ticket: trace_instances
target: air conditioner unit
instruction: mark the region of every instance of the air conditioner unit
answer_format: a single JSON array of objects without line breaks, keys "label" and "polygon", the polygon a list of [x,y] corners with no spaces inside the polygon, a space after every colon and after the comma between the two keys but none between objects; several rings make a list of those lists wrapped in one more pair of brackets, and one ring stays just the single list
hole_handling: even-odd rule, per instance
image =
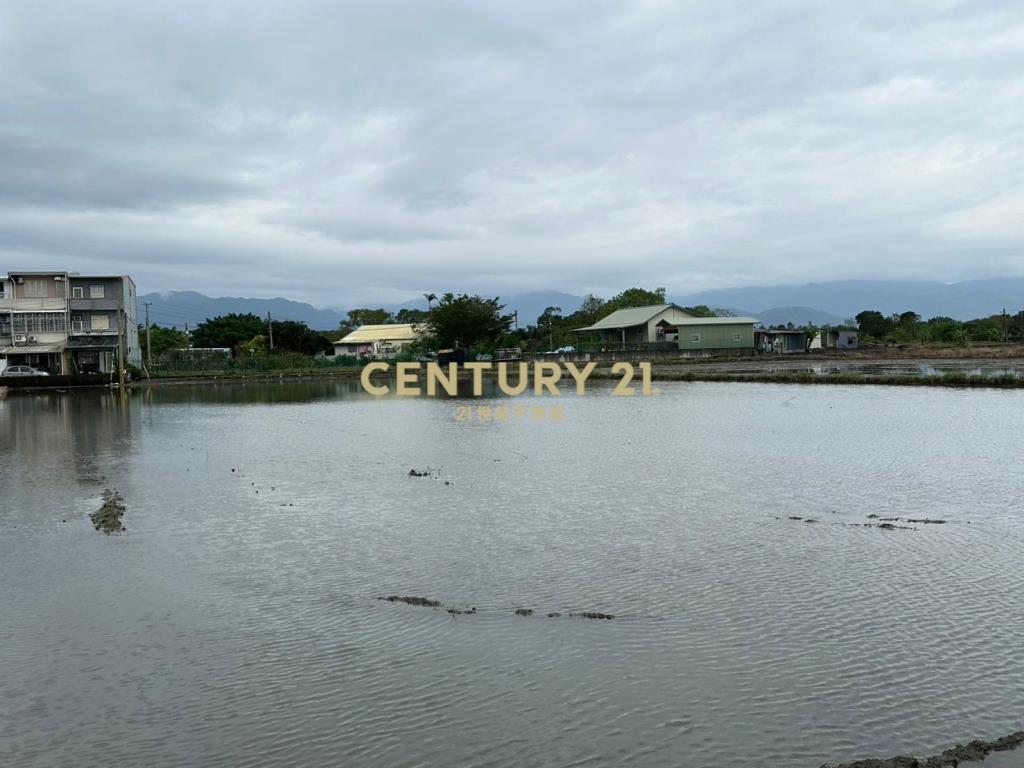
[{"label": "air conditioner unit", "polygon": [[64,281],[66,279],[63,275],[58,275],[54,277],[54,280],[60,282],[60,281]]},{"label": "air conditioner unit", "polygon": [[24,343],[27,341],[27,337],[24,335],[15,335],[14,338],[15,343]]}]

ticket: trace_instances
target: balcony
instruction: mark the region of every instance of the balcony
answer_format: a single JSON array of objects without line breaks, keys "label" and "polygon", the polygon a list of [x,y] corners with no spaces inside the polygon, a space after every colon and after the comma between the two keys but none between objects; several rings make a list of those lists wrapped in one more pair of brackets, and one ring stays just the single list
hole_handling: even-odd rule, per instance
[{"label": "balcony", "polygon": [[14,301],[14,309],[21,311],[56,311],[63,312],[66,308],[66,299],[62,298],[16,298]]},{"label": "balcony", "polygon": [[70,335],[75,336],[112,336],[116,337],[119,333],[116,324],[111,324],[111,326],[103,329],[91,328],[88,323],[81,321],[72,321],[70,325]]},{"label": "balcony", "polygon": [[71,312],[80,311],[115,311],[119,308],[117,299],[112,297],[110,298],[95,299],[85,298],[72,298],[68,301]]}]

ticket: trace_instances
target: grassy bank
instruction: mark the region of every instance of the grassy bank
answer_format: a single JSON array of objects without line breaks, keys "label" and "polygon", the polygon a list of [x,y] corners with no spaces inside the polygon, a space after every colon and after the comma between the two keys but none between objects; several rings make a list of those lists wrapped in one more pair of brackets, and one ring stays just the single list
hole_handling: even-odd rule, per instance
[{"label": "grassy bank", "polygon": [[[816,385],[863,385],[974,388],[1024,389],[1024,379],[1009,375],[986,377],[953,373],[945,375],[890,375],[847,373],[819,374],[808,372],[789,372],[785,371],[735,374],[716,372],[673,372],[660,371],[655,365],[652,369],[652,381],[756,383],[770,383]],[[605,371],[595,371],[590,378],[616,380],[620,378]]]},{"label": "grassy bank", "polygon": [[[941,375],[845,373],[818,374],[802,371],[768,371],[752,373],[733,373],[718,371],[681,371],[674,365],[668,370],[656,363],[652,367],[652,381],[755,383],[770,383],[816,385],[865,385],[969,388],[1024,389],[1024,378],[1011,375],[987,376],[970,376],[957,372]],[[268,383],[307,380],[358,380],[361,374],[361,368],[321,369],[299,371],[206,373],[184,376],[144,379],[131,382],[133,387],[211,383],[261,382]],[[621,375],[611,373],[610,366],[601,366],[594,371],[590,379],[620,381]],[[467,371],[461,371],[458,378],[465,380],[471,378]],[[484,373],[487,379],[497,378],[494,370]],[[420,370],[418,378],[423,382],[424,376]],[[384,378],[393,378],[393,368],[390,375]]]}]

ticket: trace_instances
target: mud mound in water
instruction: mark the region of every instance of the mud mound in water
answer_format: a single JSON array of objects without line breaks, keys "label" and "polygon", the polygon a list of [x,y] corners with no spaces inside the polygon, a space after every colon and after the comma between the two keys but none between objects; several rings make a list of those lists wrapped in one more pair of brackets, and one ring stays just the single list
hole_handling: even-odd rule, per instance
[{"label": "mud mound in water", "polygon": [[920,759],[909,756],[899,756],[887,759],[868,759],[839,764],[825,764],[821,768],[955,768],[964,762],[984,760],[986,756],[992,752],[1013,750],[1024,743],[1024,729],[992,741],[975,740],[963,745],[959,744],[934,756]]},{"label": "mud mound in water", "polygon": [[379,597],[378,600],[382,600],[394,603],[404,603],[409,605],[435,608],[442,607],[442,603],[438,601],[423,597],[407,596],[401,596],[394,595],[385,597]]},{"label": "mud mound in water", "polygon": [[122,523],[122,518],[126,510],[122,496],[108,488],[103,494],[103,503],[99,509],[89,516],[96,530],[101,530],[109,535],[116,532],[122,532],[126,530]]}]

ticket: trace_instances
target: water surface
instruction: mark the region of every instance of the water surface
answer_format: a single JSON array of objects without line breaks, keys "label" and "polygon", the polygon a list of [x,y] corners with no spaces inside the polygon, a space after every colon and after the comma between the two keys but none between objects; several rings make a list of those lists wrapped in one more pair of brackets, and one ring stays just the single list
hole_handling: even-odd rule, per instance
[{"label": "water surface", "polygon": [[[585,398],[562,396],[563,421],[459,422],[454,400],[366,398],[353,381],[154,388],[123,400],[106,392],[18,394],[0,403],[0,577],[2,581],[0,762],[6,765],[399,766],[818,766],[825,761],[904,753],[931,754],[964,739],[997,737],[1020,727],[1024,711],[1023,392],[792,385],[662,384],[659,398],[612,398],[605,386]],[[106,486],[121,491],[128,507],[125,535],[106,537],[87,520]],[[377,601],[387,594],[421,595],[479,610],[468,616]],[[868,515],[945,519],[945,524],[881,531]],[[611,622],[567,617],[585,609],[615,614]],[[407,476],[428,466],[440,469],[437,479]]]}]

